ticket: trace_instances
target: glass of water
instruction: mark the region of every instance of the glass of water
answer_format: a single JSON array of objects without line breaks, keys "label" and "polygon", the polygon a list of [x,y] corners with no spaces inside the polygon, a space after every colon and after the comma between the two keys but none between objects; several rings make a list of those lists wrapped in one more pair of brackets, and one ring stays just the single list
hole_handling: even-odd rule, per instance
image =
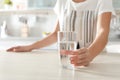
[{"label": "glass of water", "polygon": [[70,59],[70,57],[73,55],[67,54],[62,53],[65,52],[67,50],[75,50],[77,46],[77,42],[76,37],[77,39],[76,34],[76,32],[70,31],[59,31],[58,34],[58,51],[60,56],[60,60],[62,67],[70,69],[74,69],[74,66],[71,64]]}]

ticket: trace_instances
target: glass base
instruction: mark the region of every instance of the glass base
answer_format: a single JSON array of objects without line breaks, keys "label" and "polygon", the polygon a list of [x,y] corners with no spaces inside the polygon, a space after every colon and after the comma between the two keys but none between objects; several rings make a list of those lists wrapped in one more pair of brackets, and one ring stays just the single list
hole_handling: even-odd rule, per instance
[{"label": "glass base", "polygon": [[62,65],[62,68],[73,70],[76,68],[72,65],[67,66],[69,65],[65,66],[67,65],[65,65]]},{"label": "glass base", "polygon": [[62,69],[63,68],[71,70],[79,70],[84,68],[88,68],[87,67],[83,66],[75,66],[71,65],[71,66],[62,65]]}]

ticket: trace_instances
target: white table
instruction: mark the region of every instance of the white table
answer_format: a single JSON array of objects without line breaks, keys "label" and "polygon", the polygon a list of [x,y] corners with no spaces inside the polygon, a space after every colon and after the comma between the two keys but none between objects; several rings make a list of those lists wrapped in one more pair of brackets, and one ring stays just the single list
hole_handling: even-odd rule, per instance
[{"label": "white table", "polygon": [[59,64],[59,57],[57,51],[46,50],[39,50],[41,51],[36,51],[25,53],[14,53],[10,52],[0,51],[0,80],[120,80],[120,54],[102,54],[96,57],[89,67],[79,69],[79,70],[74,71],[67,69],[63,69]]}]

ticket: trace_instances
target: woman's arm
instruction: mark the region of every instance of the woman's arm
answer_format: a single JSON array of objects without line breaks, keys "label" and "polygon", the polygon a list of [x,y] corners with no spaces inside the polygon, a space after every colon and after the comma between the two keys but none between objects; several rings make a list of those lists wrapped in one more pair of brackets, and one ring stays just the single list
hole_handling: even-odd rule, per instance
[{"label": "woman's arm", "polygon": [[97,31],[96,37],[92,44],[87,48],[83,48],[71,51],[64,51],[63,54],[66,54],[75,55],[70,58],[72,64],[74,64],[76,66],[86,66],[100,53],[104,48],[107,43],[108,39],[109,31],[110,28],[111,14],[110,12],[105,12],[107,13],[104,13],[98,16]]},{"label": "woman's arm", "polygon": [[49,35],[45,38],[29,46],[31,46],[31,49],[36,49],[45,47],[50,45],[56,42],[57,42],[57,33],[59,30],[59,23],[58,21],[55,29],[50,35]]},{"label": "woman's arm", "polygon": [[97,30],[96,38],[95,39],[92,44],[88,47],[88,50],[90,54],[92,59],[100,53],[104,48],[108,41],[108,37],[110,28],[111,14],[111,12],[108,12],[104,13],[98,16]]},{"label": "woman's arm", "polygon": [[22,46],[18,46],[12,47],[8,49],[7,50],[7,51],[20,52],[28,52],[33,50],[34,49],[42,48],[52,44],[56,42],[57,40],[57,33],[59,30],[59,22],[57,22],[55,30],[49,35],[43,39],[34,43],[30,45]]}]

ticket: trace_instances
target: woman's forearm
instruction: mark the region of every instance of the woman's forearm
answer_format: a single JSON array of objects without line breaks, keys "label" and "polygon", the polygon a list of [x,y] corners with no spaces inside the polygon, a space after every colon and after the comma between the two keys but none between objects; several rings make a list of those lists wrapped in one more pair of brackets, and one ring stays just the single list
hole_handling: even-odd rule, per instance
[{"label": "woman's forearm", "polygon": [[95,40],[93,42],[88,48],[89,51],[92,59],[100,53],[105,47],[108,41],[108,39],[110,27],[111,16],[111,12],[107,12],[103,14],[98,17],[97,30],[97,34]]},{"label": "woman's forearm", "polygon": [[31,45],[30,46],[32,50],[35,49],[42,48],[50,45],[56,42],[57,40],[57,34],[58,33],[54,32],[52,33],[45,38],[39,41],[38,41]]},{"label": "woman's forearm", "polygon": [[50,45],[56,42],[57,42],[57,33],[59,30],[59,22],[57,22],[56,27],[54,31],[55,32],[53,32],[43,39],[34,43],[30,45],[29,46],[31,50],[45,47]]},{"label": "woman's forearm", "polygon": [[89,52],[91,55],[91,59],[92,59],[98,55],[105,47],[108,41],[108,34],[107,36],[106,32],[100,32],[99,35],[97,35],[96,39],[94,41],[88,48]]}]

